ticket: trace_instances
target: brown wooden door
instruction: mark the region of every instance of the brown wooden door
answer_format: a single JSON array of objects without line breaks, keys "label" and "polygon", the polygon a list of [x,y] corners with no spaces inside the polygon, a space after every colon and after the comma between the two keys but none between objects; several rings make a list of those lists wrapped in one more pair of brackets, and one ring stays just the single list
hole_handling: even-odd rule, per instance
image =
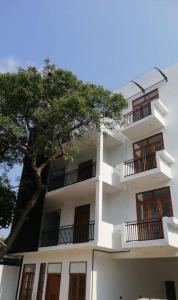
[{"label": "brown wooden door", "polygon": [[89,205],[80,206],[75,208],[74,228],[74,234],[73,239],[74,243],[88,242],[89,238],[89,231],[90,213],[90,205],[88,204]]},{"label": "brown wooden door", "polygon": [[156,163],[156,151],[158,151],[164,149],[163,135],[164,134],[160,133],[156,135],[155,135],[143,140],[137,142],[133,144],[133,153],[135,162],[134,163],[134,169],[135,173],[141,172],[155,168],[156,168],[157,164]]},{"label": "brown wooden door", "polygon": [[69,294],[69,300],[85,300],[86,296],[86,274],[70,274]]},{"label": "brown wooden door", "polygon": [[159,219],[160,221],[163,217],[168,216],[168,217],[173,216],[172,205],[170,191],[169,187],[166,187],[162,188],[137,194],[137,213],[138,221],[146,221],[145,225],[143,225],[139,228],[139,232],[144,230],[144,233],[140,232],[140,235],[144,235],[146,239],[155,239],[160,237],[158,236],[163,236],[163,231],[162,222],[158,222]]},{"label": "brown wooden door", "polygon": [[165,281],[166,297],[166,299],[171,300],[176,300],[176,295],[175,282],[173,281]]},{"label": "brown wooden door", "polygon": [[19,296],[19,300],[31,300],[32,296],[33,287],[35,271],[35,265],[24,265],[22,278],[21,283],[20,293]]},{"label": "brown wooden door", "polygon": [[48,274],[47,278],[46,291],[45,300],[59,300],[60,284],[61,279],[61,275],[59,274]]}]

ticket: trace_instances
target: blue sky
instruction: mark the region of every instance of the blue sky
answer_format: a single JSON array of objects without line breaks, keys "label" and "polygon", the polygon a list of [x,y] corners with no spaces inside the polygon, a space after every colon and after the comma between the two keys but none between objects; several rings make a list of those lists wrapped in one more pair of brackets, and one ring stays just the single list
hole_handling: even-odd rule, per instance
[{"label": "blue sky", "polygon": [[[4,1],[0,0],[1,7],[0,12],[0,71],[14,71],[17,66],[26,66],[30,64],[34,64],[39,67],[41,66],[45,57],[50,57],[54,63],[63,68],[71,70],[81,79],[103,85],[108,88],[113,90],[117,89],[122,84],[134,78],[138,75],[155,66],[163,68],[178,61],[178,0],[58,0],[12,0]],[[17,169],[10,175],[13,180],[19,174]]]},{"label": "blue sky", "polygon": [[123,83],[131,79],[149,69],[153,66],[163,67],[178,61],[178,0],[74,0],[10,0],[6,1],[1,1],[0,18],[0,35],[1,39],[0,50],[0,70],[4,70],[8,69],[13,70],[18,64],[25,65],[33,63],[39,66],[42,64],[43,58],[49,56],[53,62],[64,68],[70,69],[82,79],[86,81],[91,81],[105,86],[111,89],[116,89]]}]

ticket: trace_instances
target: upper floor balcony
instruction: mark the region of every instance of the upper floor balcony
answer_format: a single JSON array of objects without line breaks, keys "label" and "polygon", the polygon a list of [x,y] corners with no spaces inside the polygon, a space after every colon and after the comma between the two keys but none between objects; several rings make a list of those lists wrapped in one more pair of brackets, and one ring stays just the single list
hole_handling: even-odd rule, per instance
[{"label": "upper floor balcony", "polygon": [[[48,247],[54,247],[57,249],[62,249],[67,246],[68,247],[78,247],[74,244],[83,244],[87,243],[94,241],[95,237],[95,196],[92,192],[89,196],[85,195],[82,199],[77,196],[71,200],[70,198],[63,200],[65,199],[60,198],[55,201],[49,201],[44,203],[44,210],[41,228],[39,248],[45,248],[44,251],[48,250]],[[79,245],[80,247],[84,245]]]},{"label": "upper floor balcony", "polygon": [[121,129],[123,134],[133,141],[137,140],[142,137],[155,132],[164,128],[165,126],[165,117],[168,112],[168,111],[164,104],[158,99],[156,99],[141,106],[132,111],[131,111],[123,116],[123,122],[122,129]]},{"label": "upper floor balcony", "polygon": [[92,163],[87,163],[80,167],[76,169],[70,171],[63,174],[59,174],[55,173],[51,175],[49,180],[48,187],[48,192],[65,187],[85,180],[90,179],[96,176],[96,163],[94,162],[90,162]]},{"label": "upper floor balcony", "polygon": [[43,230],[42,233],[41,238],[40,247],[45,247],[61,245],[74,244],[82,243],[86,243],[94,240],[94,235],[95,223],[94,221],[89,223],[83,224],[76,224],[64,226],[62,226],[55,230]]},{"label": "upper floor balcony", "polygon": [[135,187],[139,187],[153,184],[170,180],[172,177],[171,166],[174,161],[174,159],[164,150],[159,150],[161,151],[154,152],[139,158],[129,160],[124,162],[122,168],[122,175],[121,182],[125,183],[129,185],[134,185]]},{"label": "upper floor balcony", "polygon": [[178,224],[178,220],[173,217],[164,217],[159,219],[152,219],[144,220],[129,222],[124,223],[122,227],[122,248],[129,249],[135,248],[154,247],[168,246],[178,248],[178,236],[177,232]]}]

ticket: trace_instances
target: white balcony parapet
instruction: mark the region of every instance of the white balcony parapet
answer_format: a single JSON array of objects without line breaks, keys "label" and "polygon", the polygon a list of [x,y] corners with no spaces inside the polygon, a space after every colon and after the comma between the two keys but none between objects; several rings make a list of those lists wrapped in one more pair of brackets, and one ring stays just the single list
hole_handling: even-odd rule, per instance
[{"label": "white balcony parapet", "polygon": [[165,150],[160,150],[149,155],[138,158],[134,160],[134,159],[124,162],[122,166],[121,179],[121,183],[129,184],[131,185],[133,184],[138,187],[142,185],[149,185],[155,182],[163,182],[171,179],[172,177],[171,165],[175,162],[174,158]]},{"label": "white balcony parapet", "polygon": [[178,219],[174,217],[163,217],[162,219],[144,220],[141,221],[127,222],[121,225],[122,231],[121,235],[122,237],[122,249],[129,249],[149,247],[155,247],[168,246],[178,248]]},{"label": "white balcony parapet", "polygon": [[166,107],[159,98],[145,105],[134,111],[132,111],[128,113],[123,116],[123,124],[121,129],[122,133],[130,139],[130,140],[135,141],[150,133],[153,133],[164,128],[166,124],[166,121],[165,116],[167,115],[168,111]]},{"label": "white balcony parapet", "polygon": [[102,172],[103,182],[104,182],[111,186],[115,187],[119,189],[120,185],[120,173],[119,169],[116,168],[104,162],[102,162]]}]

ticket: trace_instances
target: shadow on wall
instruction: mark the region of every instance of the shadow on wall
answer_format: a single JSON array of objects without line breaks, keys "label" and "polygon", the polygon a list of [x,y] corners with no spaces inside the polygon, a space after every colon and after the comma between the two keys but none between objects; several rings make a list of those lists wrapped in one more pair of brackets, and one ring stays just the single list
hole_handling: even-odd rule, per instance
[{"label": "shadow on wall", "polygon": [[17,289],[18,280],[19,276],[20,267],[14,266],[0,265],[0,300],[15,300]]}]

